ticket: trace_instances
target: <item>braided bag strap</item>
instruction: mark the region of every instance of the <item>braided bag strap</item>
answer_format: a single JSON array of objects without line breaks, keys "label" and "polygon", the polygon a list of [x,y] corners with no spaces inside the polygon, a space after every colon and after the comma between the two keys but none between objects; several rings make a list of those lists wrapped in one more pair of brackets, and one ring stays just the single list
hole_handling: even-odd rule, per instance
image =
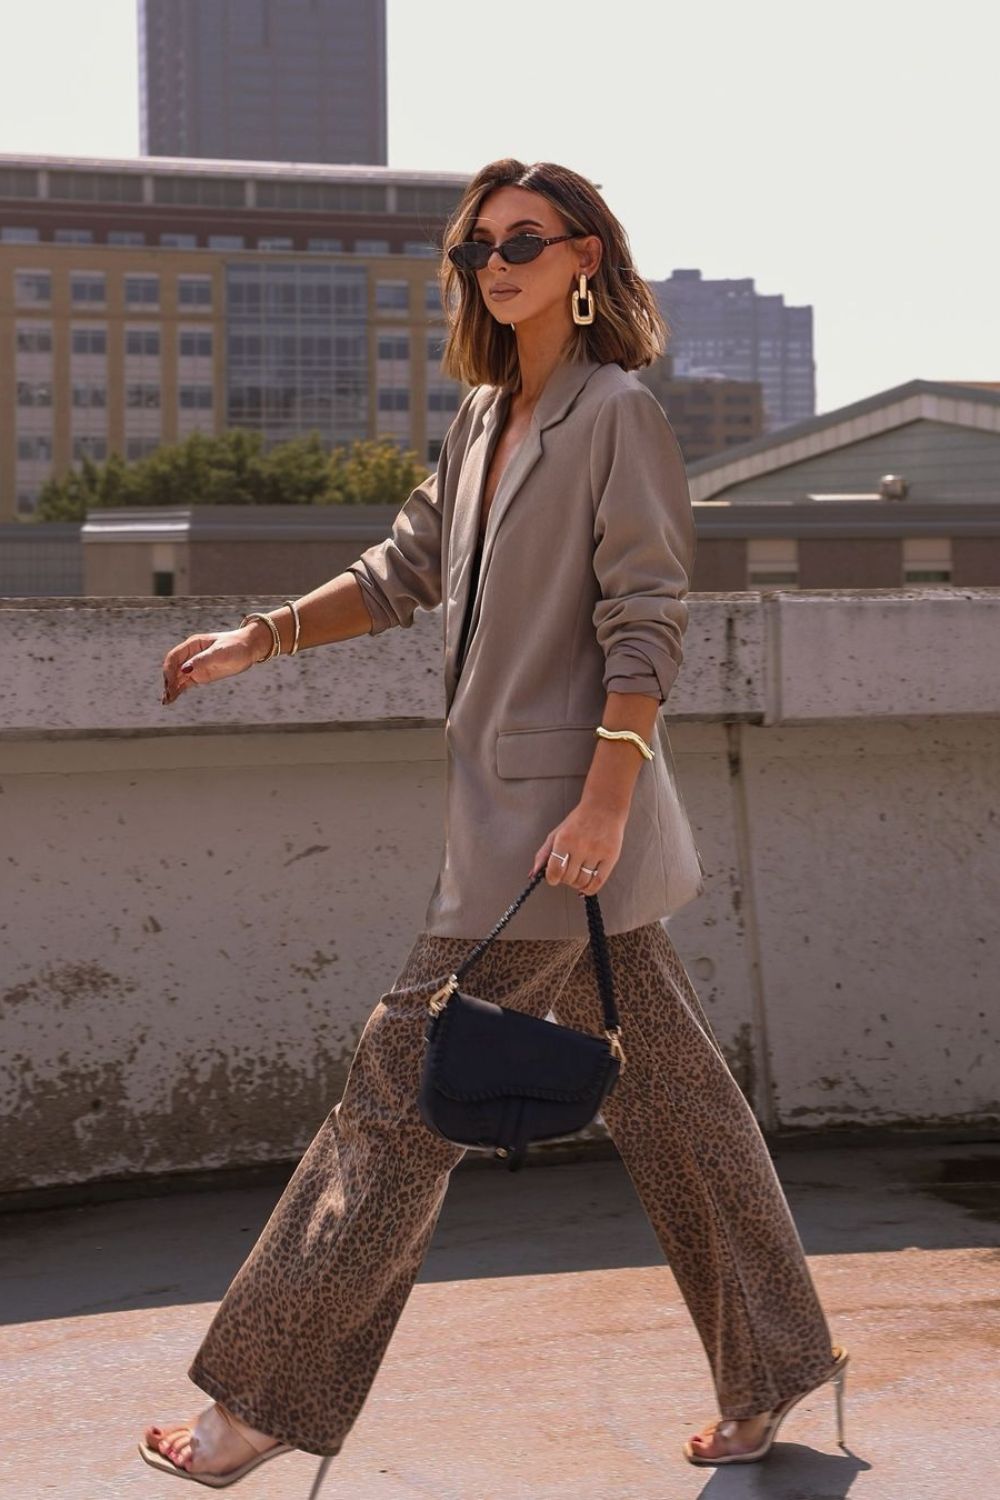
[{"label": "braided bag strap", "polygon": [[[588,924],[590,944],[604,1016],[605,1029],[615,1032],[619,1031],[619,1018],[615,1000],[612,969],[598,896],[584,896]],[[524,902],[545,876],[544,864],[531,878],[524,890],[506,910],[486,938],[476,945],[454,972],[454,977],[460,982],[518,911]]]}]

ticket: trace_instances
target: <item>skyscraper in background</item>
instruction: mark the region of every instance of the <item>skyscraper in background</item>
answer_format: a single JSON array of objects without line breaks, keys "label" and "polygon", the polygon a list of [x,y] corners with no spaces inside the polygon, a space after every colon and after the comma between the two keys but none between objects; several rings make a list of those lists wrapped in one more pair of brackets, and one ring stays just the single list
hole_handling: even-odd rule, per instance
[{"label": "skyscraper in background", "polygon": [[782,295],[765,295],[755,291],[753,278],[705,280],[699,269],[675,269],[669,279],[649,282],[672,329],[669,346],[675,377],[715,377],[761,382],[765,433],[815,415],[815,366],[813,356],[813,310],[811,306],[786,306]]},{"label": "skyscraper in background", "polygon": [[139,0],[141,149],[144,155],[192,158],[385,165],[387,158],[386,51],[385,0]]}]

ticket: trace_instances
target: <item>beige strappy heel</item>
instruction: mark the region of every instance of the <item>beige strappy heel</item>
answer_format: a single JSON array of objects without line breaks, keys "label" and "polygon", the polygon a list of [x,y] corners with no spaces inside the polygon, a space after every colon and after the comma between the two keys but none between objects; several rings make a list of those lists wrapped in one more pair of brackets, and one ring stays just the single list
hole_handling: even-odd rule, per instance
[{"label": "beige strappy heel", "polygon": [[[761,1460],[769,1453],[784,1419],[797,1403],[829,1381],[833,1383],[836,1401],[837,1439],[839,1445],[844,1445],[844,1391],[847,1365],[850,1356],[844,1347],[834,1346],[835,1361],[827,1375],[814,1386],[783,1401],[768,1414],[768,1421],[758,1447],[745,1452],[709,1457],[696,1454],[689,1439],[683,1446],[684,1457],[692,1464],[702,1466],[713,1466],[732,1463],[747,1463]],[[737,1422],[731,1419],[716,1422],[710,1431],[709,1437],[717,1434],[727,1439],[735,1434]]]},{"label": "beige strappy heel", "polygon": [[[181,1468],[157,1450],[140,1440],[138,1446],[139,1454],[147,1464],[163,1472],[213,1488],[224,1488],[236,1483],[267,1460],[286,1453],[299,1451],[290,1444],[282,1443],[274,1444],[263,1450],[254,1450],[254,1456],[242,1465],[221,1475],[206,1473],[193,1473]],[[322,1458],[307,1500],[315,1500],[334,1456],[330,1455]],[[254,1449],[254,1443],[240,1431],[240,1436],[249,1448]],[[224,1417],[229,1420],[228,1413],[221,1408]]]}]

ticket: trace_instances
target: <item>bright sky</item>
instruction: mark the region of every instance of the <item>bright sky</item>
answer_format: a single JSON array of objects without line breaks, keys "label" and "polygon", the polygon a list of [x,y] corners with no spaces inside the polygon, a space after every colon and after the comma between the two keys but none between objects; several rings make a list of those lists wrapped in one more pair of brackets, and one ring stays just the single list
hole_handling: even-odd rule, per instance
[{"label": "bright sky", "polygon": [[[911,378],[1000,380],[1000,228],[996,205],[996,66],[1000,51],[1000,4],[990,0],[842,0],[826,4],[789,0],[612,0],[388,0],[389,162],[396,167],[472,172],[498,156],[561,161],[595,180],[625,226],[642,275],[665,278],[676,267],[700,267],[706,277],[754,277],[757,290],[813,306],[820,412]],[[2,0],[0,7],[0,151],[131,156],[139,152],[135,0]]]}]

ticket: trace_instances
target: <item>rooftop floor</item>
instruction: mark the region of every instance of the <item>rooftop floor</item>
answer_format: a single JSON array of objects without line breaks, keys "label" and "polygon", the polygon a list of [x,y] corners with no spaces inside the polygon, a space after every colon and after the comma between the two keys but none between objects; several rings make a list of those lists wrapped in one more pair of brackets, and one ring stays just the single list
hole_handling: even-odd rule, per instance
[{"label": "rooftop floor", "polygon": [[[472,1165],[456,1171],[435,1239],[364,1411],[328,1477],[323,1500],[689,1500],[842,1500],[949,1500],[1000,1495],[996,1376],[1000,1341],[1000,1144],[924,1144],[777,1150],[776,1158],[836,1340],[850,1348],[845,1452],[836,1446],[832,1389],[822,1390],[795,1408],[769,1461],[745,1467],[693,1469],[679,1455],[685,1436],[715,1414],[707,1364],[669,1270],[618,1161],[552,1163],[516,1174]],[[5,1394],[0,1489],[3,1500],[90,1500],[167,1494],[167,1480],[141,1464],[134,1444],[145,1421],[194,1415],[208,1400],[187,1380],[186,1367],[210,1315],[274,1204],[280,1187],[219,1189],[0,1217],[4,1278],[0,1376]],[[318,1460],[294,1453],[246,1478],[240,1496],[303,1500]]]}]

